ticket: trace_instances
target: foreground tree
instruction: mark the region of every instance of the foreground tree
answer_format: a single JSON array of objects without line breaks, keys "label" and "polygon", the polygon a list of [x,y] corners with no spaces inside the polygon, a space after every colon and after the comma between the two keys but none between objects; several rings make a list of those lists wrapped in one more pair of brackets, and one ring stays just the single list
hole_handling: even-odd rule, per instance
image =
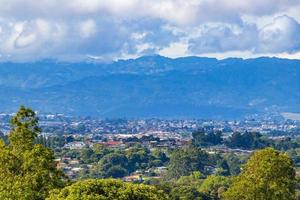
[{"label": "foreground tree", "polygon": [[45,199],[51,189],[62,187],[64,184],[64,177],[62,173],[56,169],[56,165],[54,161],[54,156],[52,151],[39,144],[35,144],[34,142],[37,136],[40,132],[38,125],[38,120],[35,114],[32,110],[22,106],[16,115],[11,119],[11,131],[9,134],[8,146],[2,141],[0,141],[0,200],[13,200],[17,199],[22,200],[36,200]]},{"label": "foreground tree", "polygon": [[159,190],[155,187],[141,184],[134,184],[122,182],[121,180],[107,179],[93,179],[89,180],[79,181],[75,183],[60,190],[54,190],[50,196],[47,200],[76,200],[80,199],[85,200],[85,199],[94,200],[155,200],[166,200],[167,196],[162,192],[164,191]]},{"label": "foreground tree", "polygon": [[244,167],[243,172],[236,179],[231,187],[226,191],[224,195],[224,199],[233,200],[241,200],[239,199],[248,200],[295,200],[295,191],[296,183],[295,172],[292,160],[285,154],[278,152],[271,148],[266,148],[266,149],[255,152],[250,158]]}]

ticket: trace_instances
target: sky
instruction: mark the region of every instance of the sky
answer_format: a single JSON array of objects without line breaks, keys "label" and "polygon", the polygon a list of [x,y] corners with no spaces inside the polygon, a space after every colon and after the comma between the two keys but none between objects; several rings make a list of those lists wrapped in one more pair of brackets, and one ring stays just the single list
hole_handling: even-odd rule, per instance
[{"label": "sky", "polygon": [[0,61],[17,61],[21,62],[51,59],[71,61],[94,60],[102,61],[131,58],[146,55],[158,54],[172,58],[192,55],[222,58],[231,57],[249,58],[263,56],[273,56],[296,59],[300,59],[300,0],[37,0],[0,0]]}]

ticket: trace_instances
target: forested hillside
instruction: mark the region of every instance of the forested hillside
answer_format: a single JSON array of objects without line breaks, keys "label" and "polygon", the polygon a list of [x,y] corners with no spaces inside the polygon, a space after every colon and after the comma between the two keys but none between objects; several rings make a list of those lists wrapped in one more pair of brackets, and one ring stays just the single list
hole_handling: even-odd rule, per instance
[{"label": "forested hillside", "polygon": [[240,59],[229,59],[221,60],[206,58],[190,57],[171,59],[159,56],[150,56],[129,60],[121,60],[116,62],[103,64],[82,62],[78,63],[68,63],[56,62],[51,60],[32,63],[0,63],[0,95],[4,98],[0,98],[0,110],[13,112],[20,104],[33,106],[38,110],[45,112],[60,112],[68,114],[87,115],[106,117],[169,117],[176,118],[180,117],[225,118],[238,118],[249,114],[258,113],[281,112],[300,112],[300,61],[274,58]]}]

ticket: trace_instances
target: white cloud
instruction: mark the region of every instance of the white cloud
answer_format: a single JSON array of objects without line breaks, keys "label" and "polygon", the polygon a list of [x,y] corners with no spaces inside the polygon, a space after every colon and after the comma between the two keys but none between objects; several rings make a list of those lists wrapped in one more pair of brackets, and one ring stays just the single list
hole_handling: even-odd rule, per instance
[{"label": "white cloud", "polygon": [[266,25],[260,29],[254,24],[245,24],[236,26],[228,25],[209,26],[204,28],[199,36],[189,40],[189,48],[190,52],[198,54],[209,53],[223,53],[233,51],[243,51],[252,52],[252,54],[262,54],[295,53],[300,51],[300,24],[294,19],[288,16],[285,15],[276,17],[272,23]]},{"label": "white cloud", "polygon": [[204,27],[200,36],[189,40],[189,49],[191,52],[202,53],[214,53],[219,52],[236,51],[240,50],[241,51],[252,49],[254,48],[257,41],[257,34],[258,34],[256,26],[252,24],[244,24],[243,26],[239,26],[221,25]]},{"label": "white cloud", "polygon": [[35,42],[36,38],[36,35],[35,34],[31,34],[23,35],[22,34],[18,36],[15,41],[15,48],[24,48],[30,45]]},{"label": "white cloud", "polygon": [[286,52],[291,53],[296,52],[300,50],[300,25],[297,21],[292,18],[285,15],[284,16],[276,17],[272,23],[267,25],[260,30],[259,35],[258,51],[260,52],[277,53]]},{"label": "white cloud", "polygon": [[170,46],[167,47],[159,51],[159,54],[164,56],[173,58],[180,57],[183,55],[188,55],[188,45],[184,42],[174,42],[176,43],[171,43]]},{"label": "white cloud", "polygon": [[4,56],[0,59],[8,58],[12,60],[32,60],[45,58],[72,59],[82,59],[90,55],[103,58],[116,58],[125,55],[140,55],[150,53],[159,53],[172,56],[182,56],[190,54],[219,54],[228,55],[228,52],[240,52],[240,56],[245,52],[259,55],[263,53],[282,55],[295,53],[299,51],[299,24],[300,16],[298,11],[300,7],[300,0],[181,0],[96,0],[41,0],[37,1],[31,0],[0,0],[0,54]]},{"label": "white cloud", "polygon": [[80,23],[79,26],[80,36],[83,38],[87,38],[92,36],[96,33],[97,29],[95,21],[91,19],[85,21]]}]

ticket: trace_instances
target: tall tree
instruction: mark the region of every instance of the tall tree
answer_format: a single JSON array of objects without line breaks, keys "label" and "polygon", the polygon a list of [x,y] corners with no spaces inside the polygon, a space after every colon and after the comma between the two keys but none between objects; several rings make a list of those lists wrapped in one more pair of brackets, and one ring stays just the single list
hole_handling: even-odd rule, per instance
[{"label": "tall tree", "polygon": [[240,175],[236,178],[232,186],[226,191],[224,195],[224,199],[233,200],[241,200],[239,199],[248,200],[295,200],[295,190],[296,184],[295,171],[293,165],[293,161],[285,154],[278,152],[271,148],[267,148],[262,150],[255,152],[250,158],[244,167],[244,169]]},{"label": "tall tree", "polygon": [[38,126],[38,119],[32,110],[22,106],[18,112],[11,120],[11,130],[9,134],[9,144],[7,145],[2,141],[0,141],[0,200],[13,200],[17,199],[24,200],[36,200],[45,199],[51,189],[62,187],[64,184],[64,177],[62,173],[56,169],[56,164],[54,161],[54,156],[52,151],[39,144],[35,144],[34,141],[40,132],[40,128]]}]

